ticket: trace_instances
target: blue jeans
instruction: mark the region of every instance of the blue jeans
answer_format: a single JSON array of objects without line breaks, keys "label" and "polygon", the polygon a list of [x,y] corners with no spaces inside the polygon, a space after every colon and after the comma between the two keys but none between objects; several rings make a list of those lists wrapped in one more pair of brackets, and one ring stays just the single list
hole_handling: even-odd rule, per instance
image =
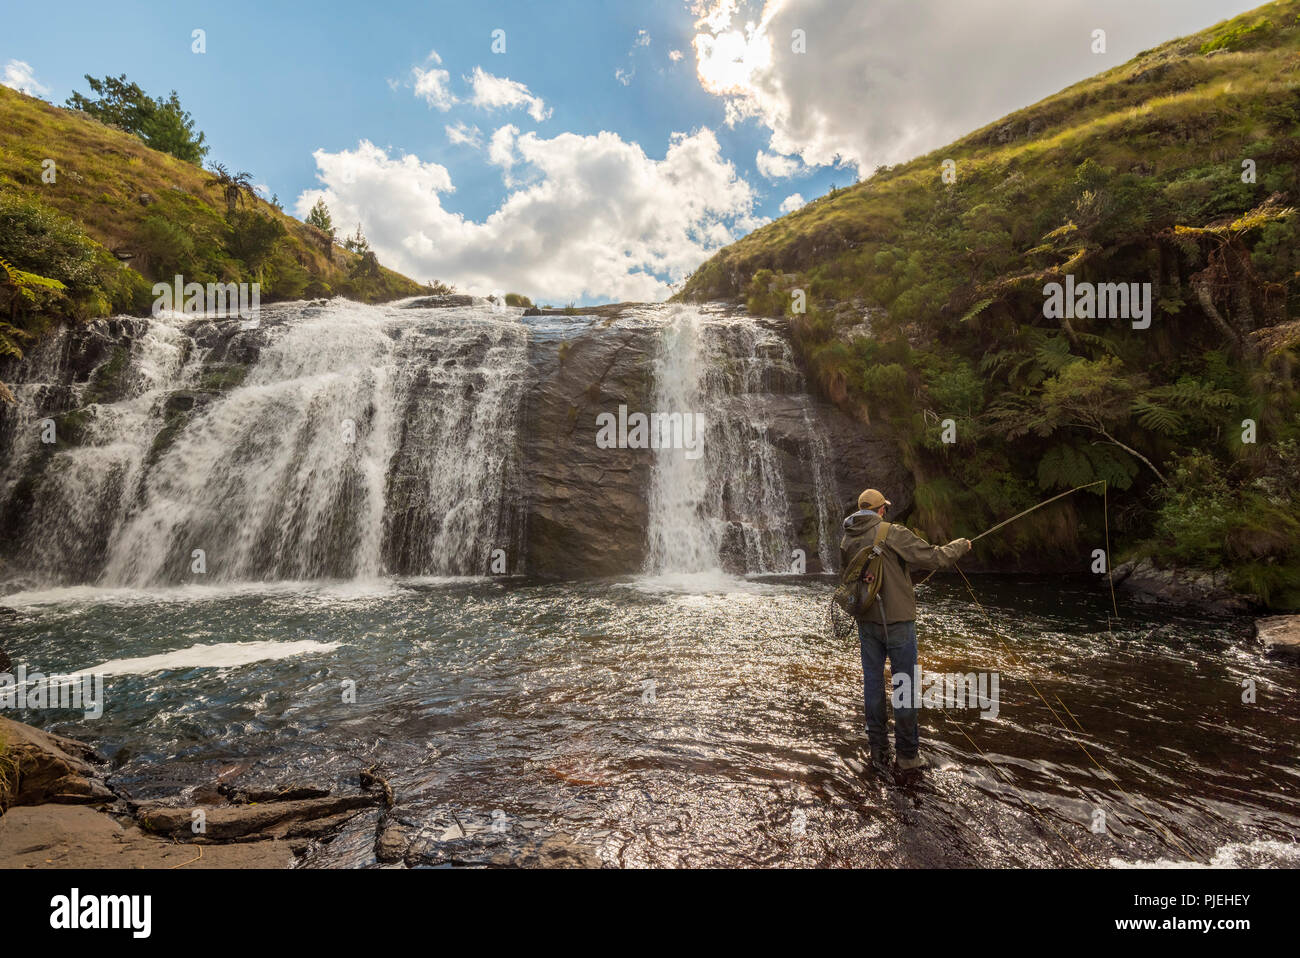
[{"label": "blue jeans", "polygon": [[[863,675],[864,701],[868,738],[871,752],[884,755],[888,747],[888,715],[883,670],[887,656],[893,676],[909,675],[909,688],[916,688],[917,641],[915,621],[890,623],[886,629],[881,623],[868,621],[858,622]],[[908,705],[894,707],[896,753],[901,758],[913,758],[919,753],[918,709],[911,705],[912,698],[908,695]]]}]

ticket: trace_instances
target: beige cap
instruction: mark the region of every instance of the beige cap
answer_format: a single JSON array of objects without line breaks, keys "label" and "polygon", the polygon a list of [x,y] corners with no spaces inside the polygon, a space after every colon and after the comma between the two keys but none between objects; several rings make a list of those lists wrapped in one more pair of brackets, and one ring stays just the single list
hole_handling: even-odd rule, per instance
[{"label": "beige cap", "polygon": [[893,505],[890,501],[885,498],[881,492],[875,489],[866,489],[858,498],[858,503],[859,509],[870,510],[875,510],[884,505]]}]

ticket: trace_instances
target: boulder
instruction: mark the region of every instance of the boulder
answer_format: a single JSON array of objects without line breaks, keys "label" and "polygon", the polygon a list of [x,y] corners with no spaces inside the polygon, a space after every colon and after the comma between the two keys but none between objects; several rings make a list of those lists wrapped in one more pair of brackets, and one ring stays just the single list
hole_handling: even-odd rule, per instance
[{"label": "boulder", "polygon": [[1134,596],[1137,601],[1152,604],[1169,604],[1189,606],[1212,612],[1237,613],[1250,611],[1257,605],[1251,598],[1232,591],[1228,583],[1228,573],[1224,570],[1204,570],[1172,567],[1160,568],[1147,557],[1133,562],[1126,562],[1114,568],[1114,586]]},{"label": "boulder", "polygon": [[0,740],[4,745],[4,751],[0,756],[0,775],[11,769],[6,786],[0,786],[0,805],[19,806],[59,803],[66,804],[112,802],[116,798],[102,780],[95,765],[103,762],[92,749],[79,742],[0,717]]},{"label": "boulder", "polygon": [[375,846],[375,854],[378,862],[386,864],[399,863],[403,861],[407,848],[413,838],[413,830],[408,826],[395,821],[389,821],[381,827]]},{"label": "boulder", "polygon": [[1273,657],[1288,659],[1292,661],[1300,661],[1300,615],[1282,615],[1258,619],[1255,624],[1257,635],[1263,643],[1267,654]]},{"label": "boulder", "polygon": [[[196,843],[257,841],[269,839],[312,838],[327,834],[342,826],[360,810],[376,805],[382,798],[363,794],[355,795],[211,807],[171,806],[156,802],[130,803],[131,810],[140,827],[147,832],[176,840]],[[204,830],[196,835],[194,828],[198,810],[203,812]]]}]

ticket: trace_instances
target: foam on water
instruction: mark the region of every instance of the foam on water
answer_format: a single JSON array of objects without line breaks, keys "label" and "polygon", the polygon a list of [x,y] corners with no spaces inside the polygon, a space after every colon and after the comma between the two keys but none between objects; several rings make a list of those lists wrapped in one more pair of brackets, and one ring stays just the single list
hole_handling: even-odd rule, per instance
[{"label": "foam on water", "polygon": [[148,656],[112,660],[71,674],[112,676],[127,675],[143,675],[161,671],[207,668],[215,669],[230,668],[262,661],[274,661],[310,654],[320,654],[336,650],[340,643],[301,640],[297,641],[263,641],[240,643],[199,644],[180,650]]},{"label": "foam on water", "polygon": [[1208,863],[1186,860],[1162,859],[1129,862],[1118,858],[1110,858],[1110,867],[1126,869],[1228,869],[1251,868],[1294,868],[1300,866],[1300,843],[1271,840],[1257,840],[1246,843],[1230,842],[1218,847]]},{"label": "foam on water", "polygon": [[237,582],[208,585],[190,584],[170,587],[146,588],[108,587],[89,585],[67,586],[17,592],[3,597],[3,605],[16,610],[37,609],[72,610],[101,605],[115,606],[200,603],[241,596],[285,596],[298,595],[332,601],[375,598],[391,594],[397,586],[393,580],[372,581],[303,581]]}]

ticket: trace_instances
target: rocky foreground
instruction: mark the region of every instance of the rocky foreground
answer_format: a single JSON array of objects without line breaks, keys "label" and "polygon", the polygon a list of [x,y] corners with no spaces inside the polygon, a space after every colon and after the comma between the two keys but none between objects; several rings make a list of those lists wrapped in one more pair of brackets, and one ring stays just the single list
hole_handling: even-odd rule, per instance
[{"label": "rocky foreground", "polygon": [[137,802],[117,793],[104,779],[105,763],[85,744],[0,717],[0,867],[151,868],[176,867],[290,867],[318,841],[328,838],[360,811],[382,805],[389,798],[382,787],[347,795],[331,795],[328,789],[284,788],[267,793],[217,786],[217,804],[192,807],[155,802]]},{"label": "rocky foreground", "polygon": [[118,792],[105,779],[106,763],[86,744],[0,717],[0,868],[278,868],[328,866],[338,861],[328,850],[335,841],[346,847],[350,862],[398,867],[460,866],[477,867],[601,867],[595,853],[560,834],[533,834],[524,841],[485,822],[470,821],[448,809],[417,825],[395,813],[392,788],[373,768],[359,772],[356,789],[342,793],[312,784],[259,787],[235,781],[218,782],[189,794],[195,805],[183,800],[140,802]]}]

